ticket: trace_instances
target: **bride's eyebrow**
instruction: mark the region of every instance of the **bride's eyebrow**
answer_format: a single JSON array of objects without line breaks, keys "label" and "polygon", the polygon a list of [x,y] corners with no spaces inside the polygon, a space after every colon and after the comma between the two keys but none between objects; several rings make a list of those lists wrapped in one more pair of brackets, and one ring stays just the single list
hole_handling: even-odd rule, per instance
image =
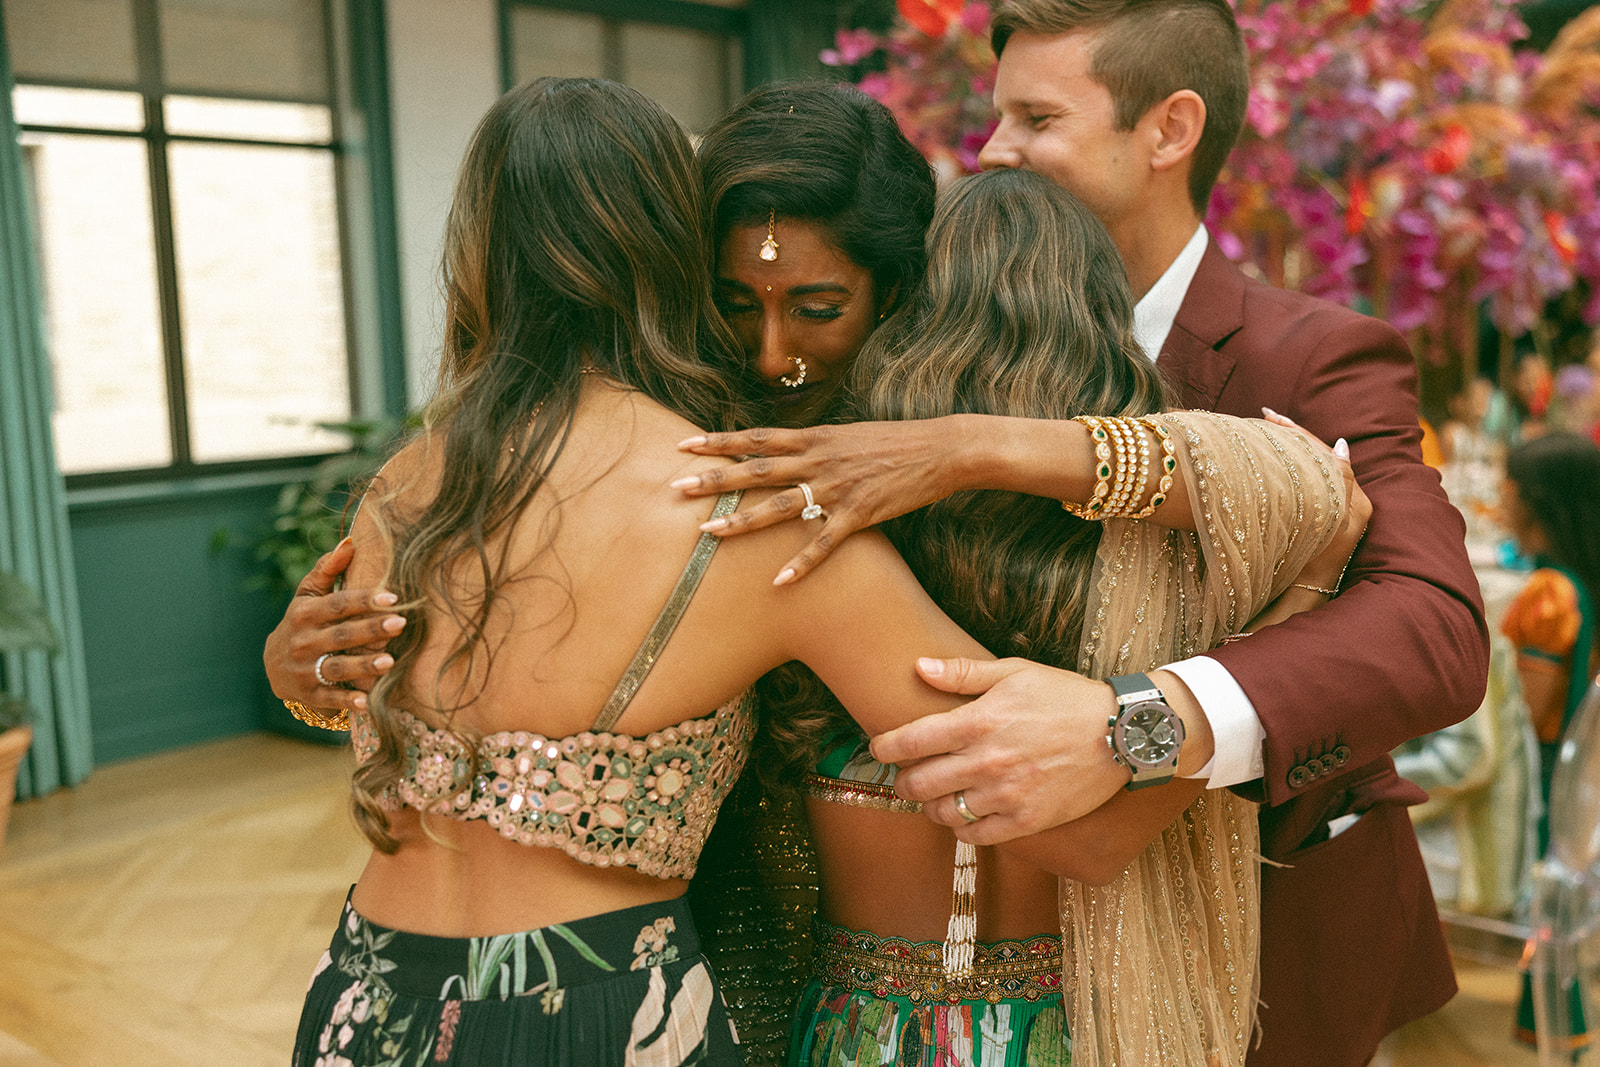
[{"label": "bride's eyebrow", "polygon": [[852,291],[842,284],[834,282],[816,283],[791,287],[785,291],[790,295],[808,295],[818,293],[838,293],[849,295]]},{"label": "bride's eyebrow", "polygon": [[716,286],[720,287],[740,289],[754,292],[754,287],[742,281],[736,279],[718,276],[714,280]]}]

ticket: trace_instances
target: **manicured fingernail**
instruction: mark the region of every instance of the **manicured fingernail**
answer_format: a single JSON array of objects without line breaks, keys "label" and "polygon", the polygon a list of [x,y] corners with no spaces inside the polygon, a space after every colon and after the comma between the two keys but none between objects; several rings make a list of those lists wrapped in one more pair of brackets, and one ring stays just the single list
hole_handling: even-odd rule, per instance
[{"label": "manicured fingernail", "polygon": [[365,694],[357,693],[352,699],[352,703],[358,710],[365,710],[367,707],[367,699]]},{"label": "manicured fingernail", "polygon": [[391,592],[381,592],[374,595],[372,599],[373,606],[382,607],[392,606],[398,602],[398,596]]},{"label": "manicured fingernail", "polygon": [[688,449],[704,445],[708,439],[702,435],[700,436],[692,436],[679,442],[676,447],[681,450]]},{"label": "manicured fingernail", "polygon": [[347,535],[348,536],[343,537],[336,547],[336,550],[344,547],[352,543],[353,539],[352,537]]},{"label": "manicured fingernail", "polygon": [[785,568],[778,574],[773,583],[776,586],[781,586],[789,583],[795,578],[795,571],[791,568]]},{"label": "manicured fingernail", "polygon": [[394,657],[386,653],[376,656],[372,663],[373,669],[379,671],[386,671],[394,665]]},{"label": "manicured fingernail", "polygon": [[942,660],[930,658],[919,658],[917,662],[918,668],[924,676],[935,677],[942,675],[944,671],[944,664]]},{"label": "manicured fingernail", "polygon": [[725,528],[728,524],[726,519],[720,518],[706,521],[699,526],[699,530],[703,532],[716,532]]},{"label": "manicured fingernail", "polygon": [[1335,442],[1332,448],[1333,454],[1342,460],[1348,461],[1350,457],[1349,447],[1347,441],[1342,437]]},{"label": "manicured fingernail", "polygon": [[406,624],[406,619],[402,616],[392,616],[383,620],[381,628],[388,633],[393,634],[397,634],[403,630]]},{"label": "manicured fingernail", "polygon": [[1263,406],[1261,409],[1265,417],[1271,419],[1280,417],[1275,411],[1268,407]]},{"label": "manicured fingernail", "polygon": [[670,488],[681,490],[698,487],[700,480],[699,476],[685,476],[669,483]]}]

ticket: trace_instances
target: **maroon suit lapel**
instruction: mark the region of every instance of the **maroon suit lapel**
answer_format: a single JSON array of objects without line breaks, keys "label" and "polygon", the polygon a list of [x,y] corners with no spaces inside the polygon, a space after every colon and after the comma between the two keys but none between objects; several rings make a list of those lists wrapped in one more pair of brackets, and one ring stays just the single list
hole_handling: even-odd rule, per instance
[{"label": "maroon suit lapel", "polygon": [[1180,406],[1212,409],[1234,370],[1235,360],[1220,349],[1224,342],[1243,326],[1245,278],[1218,248],[1214,237],[1208,245],[1156,363],[1166,378],[1177,388]]}]

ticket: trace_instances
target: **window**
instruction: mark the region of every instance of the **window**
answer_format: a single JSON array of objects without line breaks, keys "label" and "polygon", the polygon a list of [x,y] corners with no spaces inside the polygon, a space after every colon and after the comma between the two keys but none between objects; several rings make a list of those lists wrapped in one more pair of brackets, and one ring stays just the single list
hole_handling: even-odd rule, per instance
[{"label": "window", "polygon": [[333,104],[327,0],[4,0],[6,31],[16,83],[13,99],[38,242],[54,388],[54,428],[59,466],[65,474],[125,480],[340,451],[348,440],[315,424],[348,420],[354,409],[338,172],[339,116]]},{"label": "window", "polygon": [[627,84],[656,99],[692,133],[699,133],[732,104],[743,91],[742,41],[745,19],[741,0],[704,5],[673,0],[634,0],[626,5],[599,0],[540,3],[535,0],[511,0],[506,8],[505,29],[508,75],[513,84],[543,75],[605,77]]}]

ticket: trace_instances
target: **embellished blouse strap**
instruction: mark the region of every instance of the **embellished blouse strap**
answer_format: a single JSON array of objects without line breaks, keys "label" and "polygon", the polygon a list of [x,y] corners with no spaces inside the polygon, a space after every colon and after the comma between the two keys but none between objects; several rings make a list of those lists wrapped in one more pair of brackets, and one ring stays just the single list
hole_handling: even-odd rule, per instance
[{"label": "embellished blouse strap", "polygon": [[[591,729],[595,732],[609,731],[631,702],[675,629],[694,594],[720,542],[714,534],[704,533],[699,539],[686,567],[648,634],[634,656]],[[710,517],[714,519],[727,516],[737,509],[743,490],[735,490],[721,494]]]}]

